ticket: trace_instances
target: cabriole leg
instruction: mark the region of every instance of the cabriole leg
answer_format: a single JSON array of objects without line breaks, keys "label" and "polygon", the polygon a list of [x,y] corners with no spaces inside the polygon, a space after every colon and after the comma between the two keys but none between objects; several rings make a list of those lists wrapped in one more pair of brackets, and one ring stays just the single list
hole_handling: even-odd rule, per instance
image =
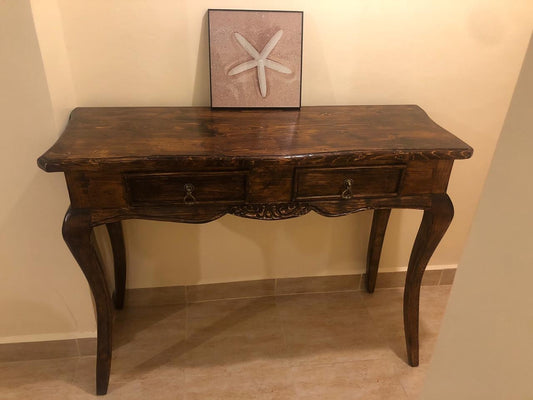
[{"label": "cabriole leg", "polygon": [[404,295],[404,326],[406,341],[408,359],[408,363],[412,366],[417,366],[419,363],[419,302],[421,281],[426,267],[437,246],[447,230],[452,220],[454,212],[452,203],[447,194],[439,194],[433,195],[431,208],[424,211],[423,217],[410,257],[406,279]]},{"label": "cabriole leg", "polygon": [[85,211],[69,209],[65,217],[62,230],[64,239],[83,272],[88,282],[96,304],[97,322],[97,354],[96,377],[96,391],[99,396],[107,392],[111,365],[112,345],[112,325],[113,309],[104,272],[91,241],[92,226],[90,213]]},{"label": "cabriole leg", "polygon": [[372,224],[369,241],[367,257],[366,280],[366,288],[369,293],[373,293],[375,289],[378,269],[385,234],[391,211],[391,209],[376,209],[374,211]]},{"label": "cabriole leg", "polygon": [[113,254],[114,264],[114,269],[115,289],[112,296],[116,309],[122,309],[124,305],[125,288],[126,278],[126,257],[124,239],[122,226],[120,221],[117,222],[105,224],[110,238]]}]

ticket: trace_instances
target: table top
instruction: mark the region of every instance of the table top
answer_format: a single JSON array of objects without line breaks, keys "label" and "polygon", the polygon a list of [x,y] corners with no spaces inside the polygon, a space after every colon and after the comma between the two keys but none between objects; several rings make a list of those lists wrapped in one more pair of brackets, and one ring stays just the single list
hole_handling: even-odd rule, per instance
[{"label": "table top", "polygon": [[134,107],[76,108],[72,113],[66,129],[54,145],[38,159],[38,165],[44,170],[50,172],[118,162],[127,163],[142,160],[160,160],[181,158],[202,159],[212,158],[225,159],[277,159],[284,160],[305,157],[309,158],[343,154],[357,155],[359,159],[372,160],[401,159],[412,160],[469,158],[473,151],[471,147],[432,121],[420,107],[415,105],[373,105],[369,106],[323,106],[303,107],[299,110],[257,110],[213,109],[206,107]]}]

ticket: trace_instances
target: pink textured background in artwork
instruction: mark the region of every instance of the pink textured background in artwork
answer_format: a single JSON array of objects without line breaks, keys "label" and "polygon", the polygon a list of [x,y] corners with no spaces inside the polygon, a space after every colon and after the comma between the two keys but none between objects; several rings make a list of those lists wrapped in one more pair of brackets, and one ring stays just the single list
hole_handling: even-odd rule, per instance
[{"label": "pink textured background in artwork", "polygon": [[[302,13],[297,12],[209,10],[211,81],[211,106],[216,107],[300,107],[300,102],[302,20]],[[284,74],[266,67],[266,74],[267,90],[266,97],[262,97],[260,92],[256,67],[229,77],[228,72],[237,65],[253,59],[239,43],[235,37],[236,32],[242,35],[259,53],[278,30],[283,30],[283,35],[268,57],[268,59],[278,62],[292,70],[290,74]]]}]

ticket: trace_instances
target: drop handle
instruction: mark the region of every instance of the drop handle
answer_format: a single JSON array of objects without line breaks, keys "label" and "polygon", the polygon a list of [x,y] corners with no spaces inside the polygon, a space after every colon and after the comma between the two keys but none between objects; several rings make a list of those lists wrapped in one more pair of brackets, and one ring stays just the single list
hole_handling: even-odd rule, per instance
[{"label": "drop handle", "polygon": [[191,205],[197,202],[197,201],[194,195],[193,194],[193,190],[194,192],[195,188],[193,184],[188,183],[184,185],[185,195],[183,200],[185,204],[187,204]]},{"label": "drop handle", "polygon": [[352,192],[352,186],[353,180],[350,178],[345,178],[343,184],[343,188],[344,188],[341,194],[341,198],[344,199],[351,199],[353,195]]}]

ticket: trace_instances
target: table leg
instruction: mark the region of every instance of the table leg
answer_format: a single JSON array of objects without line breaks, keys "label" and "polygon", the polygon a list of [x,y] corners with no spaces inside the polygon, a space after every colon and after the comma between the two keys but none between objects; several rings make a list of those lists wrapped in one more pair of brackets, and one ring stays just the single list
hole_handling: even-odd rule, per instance
[{"label": "table leg", "polygon": [[115,288],[112,296],[116,309],[122,309],[124,305],[125,288],[126,278],[126,257],[124,239],[122,226],[120,221],[117,222],[105,224],[110,238],[113,254],[114,264],[114,272]]},{"label": "table leg", "polygon": [[97,354],[96,377],[96,391],[99,396],[107,393],[111,363],[112,347],[112,325],[113,309],[104,272],[91,241],[91,234],[92,230],[90,213],[84,211],[69,209],[65,217],[62,230],[64,239],[83,272],[88,282],[96,304],[97,324]]},{"label": "table leg", "polygon": [[386,229],[391,211],[391,209],[376,209],[374,211],[372,224],[369,241],[367,257],[366,280],[366,288],[369,293],[373,293],[375,288],[379,263]]},{"label": "table leg", "polygon": [[408,360],[409,365],[416,366],[419,364],[419,300],[421,283],[424,271],[429,261],[437,246],[447,230],[452,220],[454,212],[452,203],[447,194],[438,194],[432,196],[432,207],[424,211],[423,217],[410,257],[406,279],[404,295],[404,326],[406,341]]}]

